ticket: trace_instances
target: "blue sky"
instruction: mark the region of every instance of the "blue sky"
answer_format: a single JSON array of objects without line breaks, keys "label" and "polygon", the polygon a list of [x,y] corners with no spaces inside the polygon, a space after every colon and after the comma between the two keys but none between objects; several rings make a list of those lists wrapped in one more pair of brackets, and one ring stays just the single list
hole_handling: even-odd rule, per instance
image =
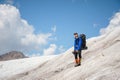
[{"label": "blue sky", "polygon": [[[87,35],[87,39],[88,38],[100,35],[99,34],[99,30],[104,27],[106,27],[109,23],[109,21],[114,14],[120,10],[120,0],[13,0],[15,1],[11,0],[13,1],[12,5],[17,7],[19,10],[22,18],[28,21],[29,24],[33,25],[35,29],[35,33],[46,33],[51,32],[51,27],[56,27],[56,31],[54,34],[54,35],[57,39],[53,41],[51,41],[44,47],[47,48],[52,42],[52,44],[56,44],[58,46],[63,46],[65,50],[66,50],[72,47],[73,45],[73,39],[74,41],[73,34],[74,32],[83,33],[84,33]],[[5,3],[5,0],[1,0],[0,4],[1,3]],[[60,53],[56,51],[56,55],[58,53]]]}]

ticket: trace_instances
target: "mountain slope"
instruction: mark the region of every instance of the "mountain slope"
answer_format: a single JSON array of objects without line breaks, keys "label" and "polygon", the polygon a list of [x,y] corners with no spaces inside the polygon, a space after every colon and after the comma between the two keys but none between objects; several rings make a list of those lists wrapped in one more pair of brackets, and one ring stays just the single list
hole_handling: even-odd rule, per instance
[{"label": "mountain slope", "polygon": [[[82,65],[78,67],[74,67],[74,57],[72,53],[71,53],[73,50],[73,48],[70,49],[64,53],[57,56],[51,59],[46,60],[48,61],[43,61],[42,63],[38,63],[36,67],[36,65],[34,65],[28,70],[26,70],[26,69],[18,73],[13,74],[15,75],[8,76],[6,73],[5,76],[0,78],[0,80],[120,80],[120,12],[116,14],[110,22],[107,28],[101,30],[102,34],[102,35],[87,40],[87,42],[88,50],[83,51],[82,54]],[[27,61],[29,60],[24,59],[25,64],[29,63]],[[30,65],[24,65],[26,66],[23,68],[26,68]],[[22,65],[22,63],[19,63],[19,65]],[[30,63],[31,66],[34,63]],[[45,58],[42,60],[46,59],[48,58]],[[17,63],[19,61],[18,59]],[[10,66],[6,67],[9,68],[9,67]],[[16,68],[19,69],[21,68]],[[2,70],[4,71],[3,68]],[[9,69],[8,70],[9,72]]]},{"label": "mountain slope", "polygon": [[0,64],[0,80],[7,80],[8,77],[11,77],[17,74],[23,73],[24,72],[29,71],[38,67],[40,63],[41,64],[45,64],[43,63],[49,60],[54,57],[56,56],[43,56],[41,57],[36,57],[28,58],[20,59],[5,61],[1,61]]},{"label": "mountain slope", "polygon": [[70,49],[63,54],[60,55],[47,62],[44,63],[44,65],[40,64],[37,68],[20,74],[14,76],[6,80],[9,80],[45,80],[119,80],[120,78],[120,42],[120,27],[117,27],[116,29],[115,27],[113,31],[109,33],[98,37],[92,38],[87,41],[88,49],[89,50],[83,51],[82,55],[83,53],[82,65],[79,67],[75,68],[74,65],[74,57],[72,53],[73,48]]}]

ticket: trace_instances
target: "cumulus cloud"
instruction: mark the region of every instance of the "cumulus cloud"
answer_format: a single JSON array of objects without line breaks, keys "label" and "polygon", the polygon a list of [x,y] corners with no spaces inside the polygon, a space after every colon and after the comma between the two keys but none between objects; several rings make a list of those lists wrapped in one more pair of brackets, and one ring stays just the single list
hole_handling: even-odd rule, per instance
[{"label": "cumulus cloud", "polygon": [[26,56],[33,57],[37,57],[42,55],[39,53],[33,53],[32,55],[28,55]]},{"label": "cumulus cloud", "polygon": [[[28,24],[28,22],[24,19],[22,19],[19,11],[16,7],[9,5],[4,4],[0,5],[0,54],[4,52],[3,51],[5,52],[13,50],[24,50],[39,49],[40,47],[41,46],[46,45],[49,40],[49,38],[53,37],[52,36],[52,33],[44,33],[36,34],[34,33],[35,31],[34,27],[32,25]],[[11,0],[6,0],[9,1],[13,1]]]},{"label": "cumulus cloud", "polygon": [[120,27],[120,12],[117,12],[112,18],[109,23],[108,27],[106,28],[102,28],[100,31],[101,36],[102,35],[110,32],[117,27]]},{"label": "cumulus cloud", "polygon": [[44,55],[53,55],[55,52],[57,48],[58,47],[54,44],[50,44],[49,48],[45,49],[44,50]]},{"label": "cumulus cloud", "polygon": [[62,46],[59,46],[58,51],[59,49],[60,53],[63,53],[65,50],[64,46],[60,45]]}]

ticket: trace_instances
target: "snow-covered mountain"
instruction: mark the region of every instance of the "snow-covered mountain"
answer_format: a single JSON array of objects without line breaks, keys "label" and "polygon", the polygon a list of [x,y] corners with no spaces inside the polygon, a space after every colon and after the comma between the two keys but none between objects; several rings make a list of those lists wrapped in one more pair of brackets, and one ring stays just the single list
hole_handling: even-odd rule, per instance
[{"label": "snow-covered mountain", "polygon": [[8,61],[4,62],[0,62],[0,80],[120,80],[120,13],[116,13],[113,17],[109,24],[107,28],[101,30],[101,34],[100,36],[88,39],[87,42],[88,50],[83,51],[82,54],[83,58],[82,61],[82,65],[78,67],[74,67],[74,57],[72,53],[71,53],[73,50],[73,48],[70,49],[64,53],[57,56],[52,57],[42,57],[32,58],[17,60]]}]

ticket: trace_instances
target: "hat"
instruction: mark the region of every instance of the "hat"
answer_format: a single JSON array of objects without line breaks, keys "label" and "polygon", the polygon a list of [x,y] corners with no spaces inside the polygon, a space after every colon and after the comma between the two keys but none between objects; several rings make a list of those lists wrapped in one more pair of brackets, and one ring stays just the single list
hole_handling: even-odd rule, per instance
[{"label": "hat", "polygon": [[74,35],[78,35],[77,31],[76,33],[75,31]]}]

